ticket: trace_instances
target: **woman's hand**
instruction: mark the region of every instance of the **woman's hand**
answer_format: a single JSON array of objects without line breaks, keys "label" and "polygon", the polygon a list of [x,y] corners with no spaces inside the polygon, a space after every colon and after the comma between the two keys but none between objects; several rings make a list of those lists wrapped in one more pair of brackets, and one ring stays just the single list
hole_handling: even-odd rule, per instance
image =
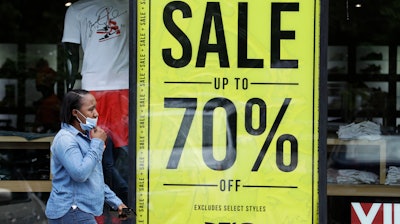
[{"label": "woman's hand", "polygon": [[123,210],[124,208],[128,208],[123,202],[122,204],[118,206],[118,210],[119,218],[123,220],[126,220],[127,218],[126,214],[123,214]]},{"label": "woman's hand", "polygon": [[107,138],[107,134],[104,129],[101,129],[103,128],[96,126],[98,127],[93,128],[90,132],[91,139],[92,138],[98,138],[104,141],[105,142]]}]

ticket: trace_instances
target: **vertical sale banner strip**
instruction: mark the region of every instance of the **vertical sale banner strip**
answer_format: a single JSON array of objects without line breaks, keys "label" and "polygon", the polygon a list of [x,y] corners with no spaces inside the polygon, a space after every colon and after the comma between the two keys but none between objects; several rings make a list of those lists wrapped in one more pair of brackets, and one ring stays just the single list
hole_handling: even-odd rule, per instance
[{"label": "vertical sale banner strip", "polygon": [[318,201],[319,59],[319,1],[209,1],[195,0],[188,1],[138,0],[137,5],[137,123],[136,131],[137,153],[137,218],[136,223],[212,224],[217,223],[318,223]]}]

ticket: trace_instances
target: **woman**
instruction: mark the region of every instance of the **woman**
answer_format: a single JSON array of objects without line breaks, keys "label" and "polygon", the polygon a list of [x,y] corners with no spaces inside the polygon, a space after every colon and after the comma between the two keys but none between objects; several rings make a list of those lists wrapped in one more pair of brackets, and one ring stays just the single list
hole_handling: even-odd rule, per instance
[{"label": "woman", "polygon": [[120,214],[126,206],[104,182],[102,167],[102,157],[107,136],[106,132],[101,128],[96,126],[99,114],[96,109],[96,101],[93,95],[85,90],[72,90],[66,94],[62,103],[60,114],[61,122],[61,129],[54,138],[51,148],[52,158],[51,157],[52,189],[46,208],[46,215],[49,220],[49,224],[67,223],[76,224],[80,223],[89,224],[96,224],[95,217],[102,214],[104,202],[108,204]]}]

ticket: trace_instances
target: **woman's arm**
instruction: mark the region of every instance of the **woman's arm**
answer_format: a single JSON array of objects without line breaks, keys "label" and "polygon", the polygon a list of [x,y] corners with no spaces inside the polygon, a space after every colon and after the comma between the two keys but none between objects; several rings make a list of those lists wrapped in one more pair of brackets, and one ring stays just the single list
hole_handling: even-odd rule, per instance
[{"label": "woman's arm", "polygon": [[82,182],[86,181],[93,171],[95,167],[99,162],[101,163],[104,146],[104,141],[96,138],[91,140],[90,144],[87,146],[88,148],[84,150],[87,151],[85,155],[82,154],[78,140],[75,138],[80,138],[79,136],[75,136],[68,134],[64,134],[59,138],[53,142],[54,146],[53,152],[58,159],[63,165],[72,179],[78,182]]}]

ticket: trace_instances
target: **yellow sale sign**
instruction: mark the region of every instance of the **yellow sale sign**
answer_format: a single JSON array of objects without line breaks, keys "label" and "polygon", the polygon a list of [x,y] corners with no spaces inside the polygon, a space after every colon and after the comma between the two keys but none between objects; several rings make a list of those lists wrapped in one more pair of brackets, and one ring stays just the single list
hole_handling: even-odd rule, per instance
[{"label": "yellow sale sign", "polygon": [[192,1],[138,0],[137,5],[137,118],[136,122],[137,162],[137,223],[166,224],[220,224],[277,223],[281,224],[318,223],[318,129],[319,113],[318,109],[319,83],[319,1],[274,1],[262,0],[240,1]]}]

